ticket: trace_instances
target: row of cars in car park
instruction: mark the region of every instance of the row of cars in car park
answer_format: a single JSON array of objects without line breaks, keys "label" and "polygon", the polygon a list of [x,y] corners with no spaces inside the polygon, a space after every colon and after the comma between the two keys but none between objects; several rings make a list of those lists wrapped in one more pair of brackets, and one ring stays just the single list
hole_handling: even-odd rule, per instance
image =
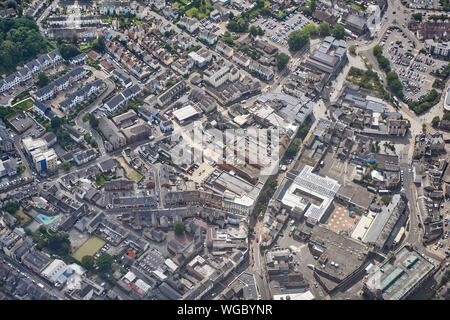
[{"label": "row of cars in car park", "polygon": [[7,182],[0,184],[0,189],[7,188],[11,186],[15,185],[26,180],[26,178],[22,177],[23,178],[18,178],[13,180],[9,182]]},{"label": "row of cars in car park", "polygon": [[191,175],[192,175],[195,170],[199,168],[199,165],[197,164],[195,164],[191,166],[187,171],[188,174]]},{"label": "row of cars in car park", "polygon": [[97,252],[94,256],[94,259],[97,259],[100,255],[104,253],[108,250],[109,250],[111,246],[108,243],[106,244],[99,250]]},{"label": "row of cars in car park", "polygon": [[275,18],[267,18],[262,21],[261,26],[266,28],[270,30],[277,28],[275,34],[268,34],[271,40],[282,45],[286,45],[288,39],[289,33],[295,30],[300,30],[307,24],[311,22],[308,19],[298,15],[298,20],[295,16],[298,12],[294,11],[284,18],[285,21],[292,19],[296,19],[295,21],[284,22],[280,23],[280,21]]}]

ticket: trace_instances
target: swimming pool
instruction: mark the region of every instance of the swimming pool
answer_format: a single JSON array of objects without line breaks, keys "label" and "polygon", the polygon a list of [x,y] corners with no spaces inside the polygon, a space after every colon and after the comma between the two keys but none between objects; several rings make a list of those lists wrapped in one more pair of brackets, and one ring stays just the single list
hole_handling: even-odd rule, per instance
[{"label": "swimming pool", "polygon": [[53,216],[50,217],[42,214],[39,214],[37,217],[46,225],[48,225],[55,221],[57,218],[58,220],[59,215]]}]

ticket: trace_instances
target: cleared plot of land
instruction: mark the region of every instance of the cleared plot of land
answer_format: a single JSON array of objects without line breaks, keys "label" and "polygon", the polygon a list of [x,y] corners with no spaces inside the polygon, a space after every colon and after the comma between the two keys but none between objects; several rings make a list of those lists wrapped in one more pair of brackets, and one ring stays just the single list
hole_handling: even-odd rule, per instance
[{"label": "cleared plot of land", "polygon": [[128,179],[135,181],[137,184],[143,177],[143,176],[131,167],[129,165],[125,160],[123,157],[119,157],[116,159],[124,169],[126,171],[126,175]]},{"label": "cleared plot of land", "polygon": [[83,244],[73,255],[73,257],[77,260],[81,262],[81,260],[84,256],[89,255],[93,256],[96,252],[104,246],[105,242],[101,239],[97,237],[93,236],[95,237],[92,237]]},{"label": "cleared plot of land", "polygon": [[16,215],[20,217],[21,219],[20,225],[23,226],[30,220],[30,217],[28,215],[24,213],[22,207],[20,207],[18,211],[17,210]]}]

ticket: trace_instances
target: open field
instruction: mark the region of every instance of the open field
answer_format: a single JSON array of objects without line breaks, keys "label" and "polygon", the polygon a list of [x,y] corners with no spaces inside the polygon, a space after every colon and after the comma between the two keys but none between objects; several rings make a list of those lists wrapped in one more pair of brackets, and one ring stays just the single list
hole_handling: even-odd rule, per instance
[{"label": "open field", "polygon": [[104,246],[105,242],[101,239],[97,237],[93,236],[95,237],[92,237],[88,240],[77,250],[75,252],[72,256],[77,260],[81,262],[81,260],[84,256],[89,255],[93,256],[96,252]]},{"label": "open field", "polygon": [[125,160],[123,157],[118,157],[117,160],[124,169],[126,172],[127,177],[131,180],[135,181],[137,184],[143,177],[143,176],[131,167],[129,165]]}]

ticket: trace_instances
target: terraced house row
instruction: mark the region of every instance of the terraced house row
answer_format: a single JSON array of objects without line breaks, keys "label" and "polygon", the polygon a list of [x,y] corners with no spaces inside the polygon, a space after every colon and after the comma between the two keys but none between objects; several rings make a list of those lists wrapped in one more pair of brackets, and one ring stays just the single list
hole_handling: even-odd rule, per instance
[{"label": "terraced house row", "polygon": [[51,83],[35,92],[34,95],[35,100],[39,101],[43,101],[47,100],[51,98],[59,92],[64,90],[74,83],[78,81],[87,75],[88,71],[81,67],[77,67],[66,74],[57,79]]},{"label": "terraced house row", "polygon": [[72,108],[81,103],[90,97],[98,92],[103,88],[105,84],[102,80],[96,80],[86,84],[85,86],[79,89],[75,92],[68,95],[66,99],[60,103],[60,107],[65,111],[67,111]]},{"label": "terraced house row", "polygon": [[47,54],[44,54],[33,60],[29,62],[20,70],[10,75],[4,79],[0,81],[0,94],[15,87],[31,79],[35,75],[59,64],[64,61],[59,51],[57,49],[52,51]]}]

